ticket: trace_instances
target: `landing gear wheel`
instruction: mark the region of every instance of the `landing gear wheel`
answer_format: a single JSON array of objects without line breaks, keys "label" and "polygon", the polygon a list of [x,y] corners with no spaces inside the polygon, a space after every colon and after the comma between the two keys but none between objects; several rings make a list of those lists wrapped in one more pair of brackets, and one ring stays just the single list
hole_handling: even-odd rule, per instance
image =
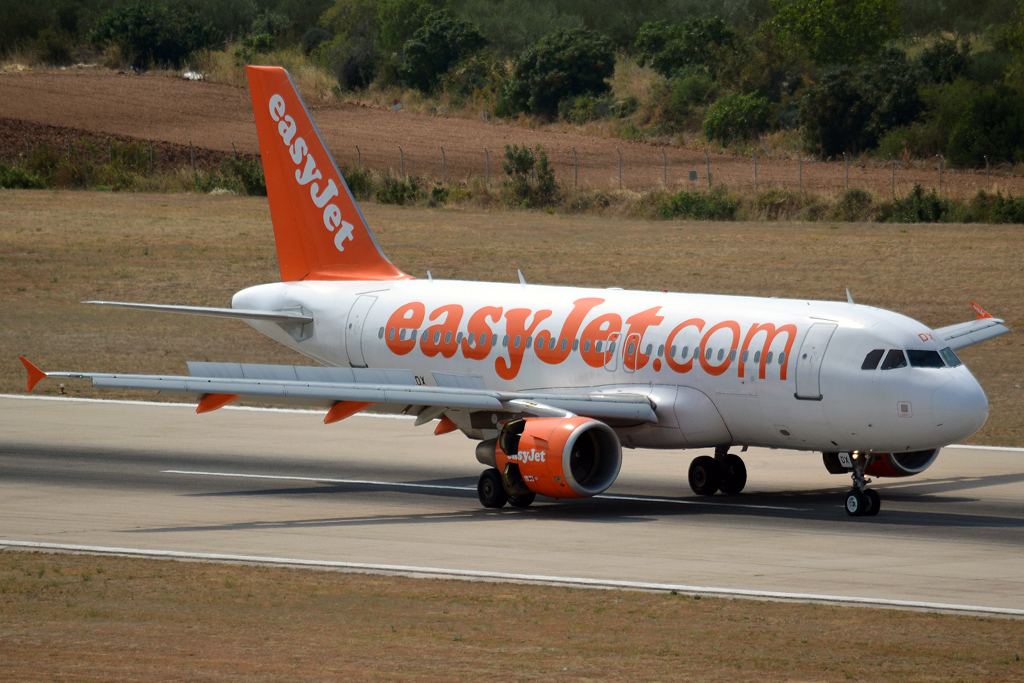
[{"label": "landing gear wheel", "polygon": [[483,471],[480,476],[477,487],[478,495],[481,504],[486,508],[502,508],[508,501],[508,495],[502,483],[500,472],[492,468]]},{"label": "landing gear wheel", "polygon": [[881,503],[879,494],[873,489],[865,489],[864,492],[865,496],[870,499],[870,508],[864,512],[864,516],[873,516],[877,515],[880,509],[880,505]]},{"label": "landing gear wheel", "polygon": [[870,508],[871,502],[867,495],[854,487],[848,493],[845,500],[845,507],[846,511],[849,516],[862,516],[868,513]]},{"label": "landing gear wheel", "polygon": [[745,486],[747,475],[745,465],[742,458],[734,454],[727,453],[718,460],[720,466],[722,477],[719,485],[719,489],[723,494],[732,495],[740,493]]},{"label": "landing gear wheel", "polygon": [[530,506],[535,500],[536,494],[532,492],[524,495],[510,495],[508,498],[509,505],[516,508],[525,508]]},{"label": "landing gear wheel", "polygon": [[707,496],[712,496],[718,491],[722,478],[722,468],[714,458],[709,456],[701,456],[694,459],[691,463],[688,476],[690,486],[695,494]]}]

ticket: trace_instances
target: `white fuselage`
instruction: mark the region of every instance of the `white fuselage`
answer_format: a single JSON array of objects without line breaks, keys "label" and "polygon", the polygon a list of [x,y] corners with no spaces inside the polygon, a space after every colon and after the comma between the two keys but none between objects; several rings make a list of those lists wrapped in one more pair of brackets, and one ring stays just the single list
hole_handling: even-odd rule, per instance
[{"label": "white fuselage", "polygon": [[[984,393],[965,365],[862,370],[866,355],[874,349],[939,351],[946,346],[926,325],[890,311],[846,303],[766,298],[415,279],[380,282],[291,282],[254,286],[234,295],[232,307],[265,310],[301,309],[314,317],[313,331],[294,336],[274,323],[251,322],[266,335],[326,365],[411,370],[421,384],[494,389],[582,393],[586,391],[645,393],[657,404],[658,424],[613,424],[624,446],[667,448],[705,447],[731,444],[829,451],[903,452],[935,448],[969,437],[985,423],[989,407]],[[455,421],[468,435],[484,435],[467,422]]]}]

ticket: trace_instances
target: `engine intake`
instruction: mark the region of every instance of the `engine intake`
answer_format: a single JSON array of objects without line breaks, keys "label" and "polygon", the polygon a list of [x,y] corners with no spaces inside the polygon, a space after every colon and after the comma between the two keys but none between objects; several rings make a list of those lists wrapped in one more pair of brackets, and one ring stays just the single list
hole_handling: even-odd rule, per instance
[{"label": "engine intake", "polygon": [[615,432],[607,425],[594,419],[582,417],[564,418],[528,418],[510,421],[502,428],[495,446],[495,464],[502,473],[505,486],[512,495],[522,495],[522,486],[535,493],[558,498],[577,498],[594,496],[606,490],[616,479],[621,467],[621,445]]},{"label": "engine intake", "polygon": [[[933,464],[939,453],[939,449],[929,449],[925,450],[897,453],[874,453],[871,462],[864,470],[866,475],[874,477],[904,477],[919,474]],[[850,472],[852,466],[848,453],[823,452],[823,459],[826,469],[832,474],[842,474]]]}]

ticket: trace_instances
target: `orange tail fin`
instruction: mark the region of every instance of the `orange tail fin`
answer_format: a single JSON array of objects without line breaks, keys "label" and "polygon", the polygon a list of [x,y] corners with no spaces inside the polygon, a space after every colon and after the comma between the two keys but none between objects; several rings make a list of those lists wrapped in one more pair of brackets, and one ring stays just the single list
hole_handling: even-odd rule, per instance
[{"label": "orange tail fin", "polygon": [[409,278],[383,255],[286,70],[280,67],[248,66],[247,70],[282,280],[388,280]]}]

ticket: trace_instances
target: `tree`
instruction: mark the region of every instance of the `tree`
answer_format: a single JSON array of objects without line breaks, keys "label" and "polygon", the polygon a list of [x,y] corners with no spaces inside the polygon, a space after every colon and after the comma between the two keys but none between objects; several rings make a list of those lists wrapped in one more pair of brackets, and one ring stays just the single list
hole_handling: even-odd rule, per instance
[{"label": "tree", "polygon": [[507,105],[514,110],[554,116],[562,99],[584,94],[602,94],[609,91],[610,87],[607,81],[614,74],[615,56],[610,39],[585,29],[567,29],[546,36],[523,52],[516,61],[506,92]]},{"label": "tree", "polygon": [[781,37],[802,47],[817,64],[851,64],[877,55],[886,42],[901,35],[899,6],[897,0],[772,0],[774,27]]},{"label": "tree", "polygon": [[771,105],[768,99],[752,94],[731,93],[714,102],[708,109],[703,124],[703,132],[708,138],[728,143],[734,140],[751,138],[767,130],[771,119]]},{"label": "tree", "polygon": [[415,31],[412,38],[403,46],[404,62],[399,70],[400,77],[409,85],[425,93],[430,91],[436,86],[438,79],[460,60],[477,52],[488,43],[474,25],[456,18],[446,11],[438,11],[428,16],[423,26]]},{"label": "tree", "polygon": [[177,7],[140,2],[135,4],[117,7],[104,14],[89,35],[89,41],[93,46],[101,49],[109,45],[117,45],[131,65],[142,68],[158,63],[177,65],[189,54],[197,49],[213,46],[223,42],[223,35],[210,24],[202,25],[196,15],[187,13]]},{"label": "tree", "polygon": [[442,3],[435,0],[383,0],[380,4],[377,14],[377,23],[380,27],[378,39],[381,50],[390,53],[402,49],[406,42],[413,38],[414,33],[425,24],[430,15],[442,8]]},{"label": "tree", "polygon": [[1009,161],[1018,162],[1024,160],[1024,95],[1006,86],[999,85],[986,88],[968,104],[952,130],[946,150],[951,164],[962,167],[978,167],[984,164],[985,155],[992,161]]},{"label": "tree", "polygon": [[695,67],[705,67],[713,71],[715,54],[723,47],[732,47],[736,33],[719,17],[693,19],[672,26],[663,21],[644,23],[638,31],[635,46],[639,52],[637,63],[641,66],[649,65],[662,76],[670,78]]},{"label": "tree", "polygon": [[808,151],[817,152],[824,158],[837,156],[845,152],[855,152],[864,148],[864,132],[872,114],[872,106],[862,93],[855,73],[852,69],[845,67],[826,71],[818,84],[807,89],[800,100],[799,117],[802,125],[804,145]]}]

